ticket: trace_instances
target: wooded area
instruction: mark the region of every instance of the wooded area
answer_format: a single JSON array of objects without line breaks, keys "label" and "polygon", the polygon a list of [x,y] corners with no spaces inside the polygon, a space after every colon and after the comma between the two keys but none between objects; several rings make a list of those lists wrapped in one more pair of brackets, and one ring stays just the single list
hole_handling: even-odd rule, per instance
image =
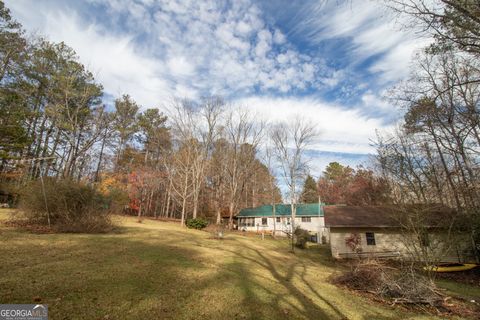
[{"label": "wooded area", "polygon": [[3,194],[16,195],[30,181],[45,177],[58,181],[66,179],[92,185],[125,210],[143,216],[180,218],[183,225],[188,217],[195,218],[199,215],[213,217],[218,224],[222,216],[228,216],[231,227],[234,213],[240,208],[280,202],[281,195],[272,173],[273,167],[264,165],[258,155],[262,143],[268,135],[268,127],[248,112],[230,105],[220,97],[211,97],[196,101],[173,99],[169,102],[162,102],[166,115],[157,108],[143,109],[127,94],[115,99],[114,108],[104,105],[103,88],[80,62],[75,52],[64,43],[55,43],[25,34],[20,24],[11,18],[9,11],[1,2],[1,52],[0,105],[1,111],[0,172]]}]

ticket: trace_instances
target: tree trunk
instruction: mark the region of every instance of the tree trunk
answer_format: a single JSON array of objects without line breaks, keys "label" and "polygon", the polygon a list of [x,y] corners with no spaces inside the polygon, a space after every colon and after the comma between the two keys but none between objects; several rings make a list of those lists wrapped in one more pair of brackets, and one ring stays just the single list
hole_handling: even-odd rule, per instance
[{"label": "tree trunk", "polygon": [[194,192],[193,207],[193,213],[192,215],[194,220],[195,219],[197,218],[198,204],[198,199],[199,195],[198,192]]},{"label": "tree trunk", "polygon": [[138,214],[138,220],[136,221],[141,222],[143,221],[141,219],[142,215],[143,203],[141,202],[139,207]]},{"label": "tree trunk", "polygon": [[182,204],[181,221],[181,226],[185,226],[185,213],[186,209],[185,211],[186,205],[186,196],[183,200]]},{"label": "tree trunk", "polygon": [[168,190],[167,193],[166,208],[165,212],[165,216],[168,217],[170,216],[170,200],[171,202],[170,195],[170,190]]},{"label": "tree trunk", "polygon": [[275,239],[276,231],[276,206],[275,202],[272,203],[273,219],[273,231],[272,235]]},{"label": "tree trunk", "polygon": [[98,182],[99,180],[99,176],[101,165],[102,160],[103,156],[104,149],[107,138],[106,139],[107,128],[105,128],[105,131],[101,146],[99,158],[95,174],[95,180],[93,181]]},{"label": "tree trunk", "polygon": [[229,229],[232,230],[233,228],[233,219],[234,205],[234,201],[230,201],[229,210]]},{"label": "tree trunk", "polygon": [[216,224],[219,225],[221,224],[221,211],[220,207],[217,207],[216,214]]},{"label": "tree trunk", "polygon": [[291,244],[292,252],[295,252],[295,228],[296,208],[296,199],[295,194],[296,188],[294,180],[295,179],[295,175],[292,171],[291,174],[291,178],[292,176],[291,185],[290,195],[291,201]]},{"label": "tree trunk", "polygon": [[184,226],[185,226],[186,214],[186,207],[188,191],[188,174],[185,174],[185,178],[184,185],[182,207],[181,221],[181,225]]}]

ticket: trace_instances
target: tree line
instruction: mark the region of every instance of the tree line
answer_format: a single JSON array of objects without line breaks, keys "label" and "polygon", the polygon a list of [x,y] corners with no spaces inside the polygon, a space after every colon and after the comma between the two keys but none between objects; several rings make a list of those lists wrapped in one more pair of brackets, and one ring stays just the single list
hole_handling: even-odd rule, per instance
[{"label": "tree line", "polygon": [[93,185],[103,193],[113,195],[116,201],[123,204],[125,209],[141,216],[180,218],[183,225],[188,217],[212,216],[218,224],[223,216],[228,216],[231,226],[235,212],[242,208],[281,202],[281,195],[271,166],[267,166],[259,154],[261,143],[268,134],[266,124],[255,119],[254,115],[230,105],[220,97],[207,97],[197,101],[174,99],[164,104],[165,114],[157,108],[141,108],[128,93],[116,99],[113,106],[105,106],[103,87],[79,60],[74,50],[63,43],[54,43],[42,38],[26,34],[21,25],[12,18],[9,9],[0,1],[0,176],[3,195],[15,193],[31,181],[44,177],[56,181],[69,180]]},{"label": "tree line", "polygon": [[345,166],[337,162],[331,162],[326,167],[317,181],[309,174],[306,177],[298,200],[303,203],[320,203],[328,205],[341,205],[364,206],[387,205],[391,203],[390,192],[390,187],[387,181],[375,172],[375,170],[359,166],[355,170],[349,166]]}]

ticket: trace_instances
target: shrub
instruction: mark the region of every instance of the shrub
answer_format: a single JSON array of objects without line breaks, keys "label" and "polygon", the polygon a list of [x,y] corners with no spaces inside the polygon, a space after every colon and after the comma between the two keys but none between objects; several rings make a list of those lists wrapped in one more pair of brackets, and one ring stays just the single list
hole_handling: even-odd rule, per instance
[{"label": "shrub", "polygon": [[321,238],[321,243],[323,244],[327,244],[327,239],[325,235],[322,235]]},{"label": "shrub", "polygon": [[70,180],[63,180],[45,179],[43,189],[41,181],[35,181],[29,184],[21,193],[20,206],[29,223],[41,225],[48,225],[48,219],[52,227],[61,232],[89,232],[94,233],[105,232],[111,229],[111,224],[108,207],[110,202],[94,188],[88,185]]},{"label": "shrub", "polygon": [[357,233],[351,233],[345,240],[345,245],[353,251],[353,252],[357,253],[361,253],[362,251],[361,242],[361,238],[359,234]]},{"label": "shrub", "polygon": [[7,181],[2,181],[0,184],[0,204],[7,206],[10,208],[13,208],[17,206],[18,202],[18,191],[19,187],[15,184],[11,182]]},{"label": "shrub", "polygon": [[108,200],[109,206],[110,211],[114,213],[123,213],[130,201],[126,185],[122,179],[122,175],[119,174],[115,175],[109,175],[103,176],[101,181],[97,187],[97,190]]},{"label": "shrub", "polygon": [[295,245],[300,248],[305,249],[307,246],[307,241],[309,241],[311,236],[310,237],[310,233],[306,230],[298,227],[295,230],[294,234],[295,236]]},{"label": "shrub", "polygon": [[202,229],[208,226],[208,221],[202,218],[196,218],[194,219],[187,219],[186,224],[186,225],[188,228],[197,229]]},{"label": "shrub", "polygon": [[125,207],[128,205],[129,201],[128,193],[124,190],[119,188],[111,188],[107,194],[102,193],[103,196],[108,204],[109,211],[113,213],[121,213],[123,212]]}]

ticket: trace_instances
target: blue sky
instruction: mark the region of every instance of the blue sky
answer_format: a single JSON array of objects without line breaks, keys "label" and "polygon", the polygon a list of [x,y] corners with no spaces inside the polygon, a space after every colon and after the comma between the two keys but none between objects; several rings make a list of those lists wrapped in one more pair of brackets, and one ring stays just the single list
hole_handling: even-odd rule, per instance
[{"label": "blue sky", "polygon": [[399,21],[381,5],[381,1],[352,0],[348,1],[261,1],[239,0],[233,1],[111,0],[64,1],[58,0],[7,0],[6,4],[28,31],[43,35],[53,41],[63,41],[75,49],[81,60],[104,86],[108,101],[126,92],[144,107],[163,107],[173,97],[197,98],[214,94],[223,96],[232,102],[273,121],[287,120],[298,113],[318,124],[320,135],[311,151],[313,173],[317,176],[328,162],[337,161],[354,166],[366,161],[374,150],[370,145],[376,130],[390,130],[402,112],[383,97],[388,89],[407,77],[412,54],[429,41],[411,32],[401,30]]}]

